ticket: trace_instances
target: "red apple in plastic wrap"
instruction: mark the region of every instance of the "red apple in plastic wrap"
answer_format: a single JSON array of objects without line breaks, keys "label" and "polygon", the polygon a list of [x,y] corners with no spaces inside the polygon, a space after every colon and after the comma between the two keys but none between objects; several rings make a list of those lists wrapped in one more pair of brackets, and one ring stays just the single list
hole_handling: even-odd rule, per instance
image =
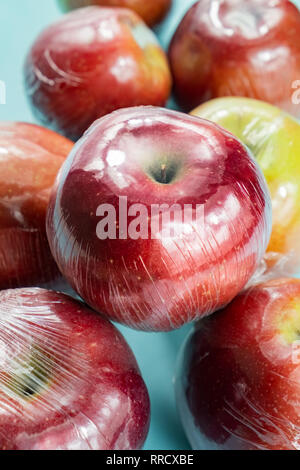
[{"label": "red apple in plastic wrap", "polygon": [[47,216],[47,233],[53,255],[65,277],[88,304],[110,318],[137,329],[163,331],[172,330],[212,312],[231,301],[251,278],[267,247],[271,229],[270,197],[261,172],[248,150],[231,134],[211,122],[161,108],[140,107],[117,111],[97,121],[77,144],[62,168],[55,184]]},{"label": "red apple in plastic wrap", "polygon": [[0,450],[83,450],[138,449],[144,444],[149,425],[149,397],[133,354],[122,336],[112,324],[82,304],[63,294],[35,288],[0,291]]},{"label": "red apple in plastic wrap", "polygon": [[52,280],[58,275],[58,270],[50,251],[46,235],[45,221],[47,207],[51,189],[59,169],[73,146],[72,142],[57,134],[44,128],[30,124],[1,122],[0,127],[0,289],[11,287],[20,287]]},{"label": "red apple in plastic wrap", "polygon": [[199,323],[188,339],[182,352],[180,368],[176,384],[176,391],[179,411],[187,435],[194,449],[243,450],[300,450],[300,281],[295,279],[281,279],[258,285],[242,293],[225,309]]},{"label": "red apple in plastic wrap", "polygon": [[88,7],[69,13],[43,31],[34,43],[25,61],[25,81],[27,94],[35,116],[48,126],[74,140],[78,139],[95,120],[119,108],[140,105],[165,105],[170,93],[171,77],[166,57],[154,34],[133,11],[121,8]]},{"label": "red apple in plastic wrap", "polygon": [[200,0],[189,10],[176,31],[169,50],[169,57],[174,78],[175,90],[178,101],[185,109],[189,110],[210,99],[225,96],[242,96],[262,100],[277,106],[300,118],[300,107],[293,99],[294,87],[300,76],[300,13],[295,5],[286,0]]},{"label": "red apple in plastic wrap", "polygon": [[172,0],[103,0],[58,0],[58,2],[64,11],[68,11],[77,8],[94,5],[105,7],[125,7],[131,9],[137,13],[149,26],[153,26],[161,21],[165,17],[171,6]]}]

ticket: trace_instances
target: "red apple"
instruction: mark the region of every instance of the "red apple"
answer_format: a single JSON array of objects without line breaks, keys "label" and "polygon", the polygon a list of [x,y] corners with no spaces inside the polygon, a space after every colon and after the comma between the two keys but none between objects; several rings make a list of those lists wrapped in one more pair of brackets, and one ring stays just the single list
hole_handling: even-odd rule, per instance
[{"label": "red apple", "polygon": [[95,120],[119,108],[140,105],[164,105],[169,96],[171,84],[170,73],[165,55],[152,32],[133,11],[127,9],[113,8],[90,7],[71,12],[42,32],[33,45],[27,57],[25,65],[25,80],[27,93],[34,113],[42,122],[72,139],[76,141]]},{"label": "red apple", "polygon": [[110,7],[125,7],[131,9],[137,13],[149,26],[153,26],[161,21],[165,16],[169,10],[171,6],[172,0],[153,0],[155,1],[143,0],[58,0],[58,2],[64,11],[68,11],[77,8],[93,5],[103,6]]},{"label": "red apple", "polygon": [[83,450],[138,449],[144,444],[149,424],[149,400],[147,390],[132,352],[122,336],[113,325],[80,303],[63,294],[35,288],[0,291],[0,450]]},{"label": "red apple", "polygon": [[262,173],[246,148],[231,134],[211,122],[165,109],[150,107],[141,107],[121,110],[97,121],[77,144],[56,181],[47,216],[47,233],[53,255],[66,278],[87,303],[112,319],[138,329],[163,331],[172,330],[212,312],[228,303],[245,285],[254,272],[266,249],[271,231],[270,199]]},{"label": "red apple", "polygon": [[245,450],[300,450],[300,444],[300,323],[300,280],[292,279],[280,279],[256,286],[242,293],[226,308],[208,319],[200,322],[186,343],[181,359],[181,365],[176,385],[179,412],[188,437],[194,449]]},{"label": "red apple", "polygon": [[35,125],[23,123],[9,123],[1,122],[0,127],[0,289],[11,287],[21,287],[51,280],[58,276],[58,270],[50,251],[46,235],[45,221],[50,192],[58,171],[73,145],[70,141],[51,131]]},{"label": "red apple", "polygon": [[277,105],[300,118],[300,108],[293,100],[295,82],[300,76],[300,12],[289,0],[201,0],[192,6],[177,29],[170,47],[169,54],[175,85],[175,92],[179,102],[185,109],[190,110],[201,103],[212,98],[227,96],[241,96],[259,99]]}]

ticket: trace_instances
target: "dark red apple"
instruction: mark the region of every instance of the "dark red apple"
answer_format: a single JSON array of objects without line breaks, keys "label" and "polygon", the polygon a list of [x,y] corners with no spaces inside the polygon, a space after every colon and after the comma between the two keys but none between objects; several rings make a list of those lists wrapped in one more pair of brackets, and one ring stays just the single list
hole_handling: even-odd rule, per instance
[{"label": "dark red apple", "polygon": [[80,9],[63,16],[60,20],[44,30],[34,43],[27,57],[25,65],[25,81],[27,94],[35,116],[48,126],[74,140],[78,139],[95,120],[119,108],[140,105],[164,105],[168,98],[171,86],[171,77],[166,57],[153,33],[133,11],[121,8],[88,7],[84,9]]},{"label": "dark red apple", "polygon": [[280,107],[300,118],[300,105],[293,103],[294,83],[300,76],[300,11],[288,0],[202,0],[192,6],[179,26],[171,43],[169,54],[175,85],[175,91],[178,101],[185,109],[189,110],[212,98],[227,96],[241,96],[259,99]]},{"label": "dark red apple", "polygon": [[46,235],[45,221],[47,208],[51,189],[59,169],[73,146],[72,142],[49,130],[35,125],[23,123],[9,123],[1,122],[0,127],[0,289],[25,286],[52,280],[58,275],[58,270],[50,251]]},{"label": "dark red apple", "polygon": [[174,329],[214,311],[229,302],[245,285],[254,272],[267,247],[271,228],[270,199],[262,173],[246,148],[231,134],[211,122],[165,109],[150,107],[140,107],[121,110],[97,121],[77,144],[61,171],[53,191],[47,217],[47,233],[53,255],[66,278],[87,303],[110,318],[137,329],[165,331]]},{"label": "dark red apple", "polygon": [[243,292],[225,309],[199,323],[185,345],[181,360],[180,369],[176,383],[176,391],[179,411],[187,435],[194,449],[245,450],[300,450],[300,279],[280,279],[256,286]]},{"label": "dark red apple", "polygon": [[151,27],[160,22],[165,17],[171,6],[172,0],[133,0],[58,0],[58,2],[64,11],[68,11],[77,8],[94,5],[109,7],[125,7],[133,10]]},{"label": "dark red apple", "polygon": [[0,450],[84,450],[139,449],[146,439],[149,423],[149,400],[147,391],[133,354],[122,336],[112,324],[80,303],[63,294],[35,288],[0,291]]}]

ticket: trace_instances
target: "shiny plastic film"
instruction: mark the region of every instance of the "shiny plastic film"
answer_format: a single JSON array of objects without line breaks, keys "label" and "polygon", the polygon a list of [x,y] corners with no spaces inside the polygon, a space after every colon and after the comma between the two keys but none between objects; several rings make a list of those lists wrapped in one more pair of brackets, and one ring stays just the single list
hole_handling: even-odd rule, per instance
[{"label": "shiny plastic film", "polygon": [[122,336],[112,324],[79,302],[64,294],[37,288],[0,291],[0,450],[130,450],[141,448],[147,435],[149,424],[149,397],[133,354]]},{"label": "shiny plastic film", "polygon": [[137,329],[152,331],[168,331],[212,313],[230,302],[245,286],[261,262],[269,241],[271,230],[271,203],[265,180],[250,152],[231,134],[213,123],[169,110],[150,107],[142,107],[122,110],[96,121],[74,148],[60,171],[51,197],[47,218],[47,233],[53,255],[61,271],[71,285],[90,306],[112,319]]},{"label": "shiny plastic film", "polygon": [[253,280],[255,282],[283,276],[287,276],[297,273],[300,267],[300,164],[299,156],[300,148],[300,124],[288,114],[273,106],[253,99],[230,97],[213,100],[202,105],[193,111],[193,115],[215,122],[234,134],[252,152],[265,176],[271,196],[272,201],[273,223],[271,239],[266,254],[258,272]]},{"label": "shiny plastic film", "polygon": [[74,144],[63,137],[51,131],[35,125],[23,123],[11,123],[1,122],[0,127],[0,289],[28,286],[52,280],[58,277],[59,273],[48,244],[45,225],[47,207],[52,187],[59,169]]},{"label": "shiny plastic film", "polygon": [[300,450],[299,380],[300,366],[299,326],[300,310],[300,280],[290,278],[283,278],[262,283],[239,294],[230,305],[216,314],[198,323],[189,336],[181,352],[175,384],[178,410],[188,439],[194,449],[205,450]]},{"label": "shiny plastic film", "polygon": [[130,106],[149,105],[165,106],[171,90],[171,76],[166,56],[159,44],[155,35],[132,10],[120,8],[100,8],[96,6],[90,6],[65,15],[41,33],[32,46],[25,61],[24,72],[27,96],[33,112],[37,119],[47,126],[73,140],[77,141],[95,120],[117,109]]},{"label": "shiny plastic film", "polygon": [[298,83],[300,72],[300,11],[292,2],[287,0],[224,0],[220,1],[210,0],[199,0],[190,8],[180,23],[171,41],[169,49],[169,59],[174,82],[174,92],[180,106],[188,112],[208,100],[226,96],[236,96],[252,98],[273,104],[299,118],[300,114],[298,102],[292,99],[294,83]]}]

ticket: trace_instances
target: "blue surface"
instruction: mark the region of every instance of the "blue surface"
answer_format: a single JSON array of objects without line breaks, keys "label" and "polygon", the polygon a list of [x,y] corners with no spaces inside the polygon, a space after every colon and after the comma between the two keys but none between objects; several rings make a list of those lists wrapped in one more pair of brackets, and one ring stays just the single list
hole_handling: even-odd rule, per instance
[{"label": "blue surface", "polygon": [[[120,328],[135,353],[149,390],[152,406],[152,421],[149,435],[144,449],[169,449],[176,450],[190,449],[186,440],[176,412],[173,387],[173,379],[177,355],[181,345],[191,327],[188,326],[180,330],[169,334],[150,334],[137,332],[121,327]],[[0,0],[0,16],[1,20],[0,39],[0,79],[6,83],[6,105],[0,105],[0,120],[7,120],[35,122],[25,98],[22,80],[22,67],[25,55],[37,35],[45,26],[54,21],[61,15],[55,0]],[[166,20],[157,30],[162,46],[167,46],[177,25],[184,13],[195,0],[174,0],[174,5],[171,13]],[[300,0],[296,3],[300,4]]]}]

